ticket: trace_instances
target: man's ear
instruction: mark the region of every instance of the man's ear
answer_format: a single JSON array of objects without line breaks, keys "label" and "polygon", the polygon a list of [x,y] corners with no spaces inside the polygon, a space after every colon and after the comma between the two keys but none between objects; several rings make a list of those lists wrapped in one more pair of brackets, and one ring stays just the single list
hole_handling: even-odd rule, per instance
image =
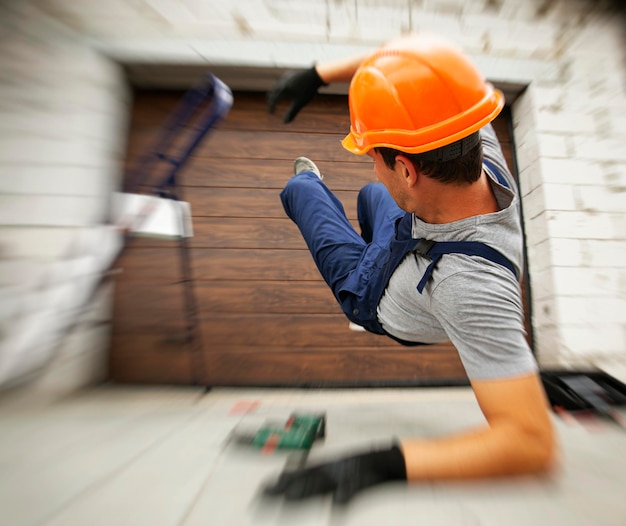
[{"label": "man's ear", "polygon": [[419,174],[410,159],[403,155],[397,155],[395,158],[396,165],[395,166],[396,171],[403,177],[408,187],[410,188],[414,187],[417,183],[419,178]]}]

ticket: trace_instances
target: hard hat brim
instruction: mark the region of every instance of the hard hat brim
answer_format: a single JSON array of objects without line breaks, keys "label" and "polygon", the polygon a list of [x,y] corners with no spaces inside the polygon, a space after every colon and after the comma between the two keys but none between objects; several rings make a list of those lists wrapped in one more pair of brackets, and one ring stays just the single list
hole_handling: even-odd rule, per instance
[{"label": "hard hat brim", "polygon": [[460,140],[477,131],[495,119],[504,107],[505,101],[503,93],[489,85],[488,93],[482,100],[473,107],[447,121],[442,122],[428,128],[415,131],[405,130],[371,130],[359,135],[351,126],[350,131],[342,141],[342,146],[347,150],[357,155],[363,155],[373,148],[378,147],[386,147],[409,153],[421,153],[433,150]]}]

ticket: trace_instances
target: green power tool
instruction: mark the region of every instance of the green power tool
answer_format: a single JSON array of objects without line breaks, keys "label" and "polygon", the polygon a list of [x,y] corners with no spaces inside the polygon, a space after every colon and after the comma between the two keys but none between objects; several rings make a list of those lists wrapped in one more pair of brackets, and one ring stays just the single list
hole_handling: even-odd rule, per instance
[{"label": "green power tool", "polygon": [[326,416],[322,414],[301,414],[293,413],[288,419],[286,423],[277,423],[269,422],[261,426],[255,433],[235,433],[235,443],[251,446],[260,449],[264,452],[271,452],[277,449],[292,450],[309,450],[315,441],[325,437]]}]

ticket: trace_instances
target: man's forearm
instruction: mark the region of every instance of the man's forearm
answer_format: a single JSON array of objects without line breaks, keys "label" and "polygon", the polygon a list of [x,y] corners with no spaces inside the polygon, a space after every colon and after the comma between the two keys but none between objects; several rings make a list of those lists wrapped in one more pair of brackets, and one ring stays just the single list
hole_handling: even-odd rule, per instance
[{"label": "man's forearm", "polygon": [[558,453],[553,426],[542,387],[537,374],[531,374],[523,377],[502,380],[472,381],[474,392],[488,423],[485,428],[451,437],[439,439],[410,439],[400,442],[406,462],[408,480],[476,478],[539,472],[551,468]]},{"label": "man's forearm", "polygon": [[322,80],[327,84],[331,84],[335,82],[349,82],[360,65],[368,55],[363,55],[340,60],[321,62],[315,64],[315,68]]},{"label": "man's forearm", "polygon": [[550,468],[553,464],[554,446],[551,442],[552,438],[524,434],[520,436],[514,427],[501,426],[497,428],[488,428],[472,433],[436,440],[405,440],[400,443],[406,461],[407,477],[409,481],[482,478],[540,472]]},{"label": "man's forearm", "polygon": [[[352,78],[363,61],[370,56],[375,50],[359,55],[333,61],[329,61],[315,64],[315,68],[321,78],[326,84],[330,84],[334,82],[349,82]],[[400,37],[388,41],[378,49],[382,49],[393,44],[397,41],[402,40],[407,37]]]}]

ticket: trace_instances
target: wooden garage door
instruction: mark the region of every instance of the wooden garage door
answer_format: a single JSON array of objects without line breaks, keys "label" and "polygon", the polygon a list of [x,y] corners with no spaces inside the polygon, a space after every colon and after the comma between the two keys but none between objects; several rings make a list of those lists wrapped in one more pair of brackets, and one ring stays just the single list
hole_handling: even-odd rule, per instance
[{"label": "wooden garage door", "polygon": [[[173,384],[197,383],[208,386],[345,385],[417,385],[467,381],[456,351],[451,344],[405,348],[388,338],[349,330],[348,323],[319,274],[296,226],[285,216],[278,194],[292,173],[293,159],[302,154],[315,160],[325,175],[325,182],[343,201],[349,218],[356,225],[355,199],[361,186],[375,178],[369,158],[350,155],[339,143],[349,126],[347,102],[344,96],[319,96],[289,126],[266,112],[265,93],[235,92],[234,105],[226,120],[200,145],[179,175],[185,199],[191,202],[195,235],[189,249],[202,345],[195,351],[185,341],[186,318],[180,268],[180,255],[176,242],[153,239],[135,239],[129,244],[118,264],[123,272],[117,277],[110,362],[111,379],[119,382]],[[147,148],[159,125],[181,97],[181,92],[136,92],[127,159],[128,167]],[[494,123],[511,165],[511,150],[506,115]]]}]

